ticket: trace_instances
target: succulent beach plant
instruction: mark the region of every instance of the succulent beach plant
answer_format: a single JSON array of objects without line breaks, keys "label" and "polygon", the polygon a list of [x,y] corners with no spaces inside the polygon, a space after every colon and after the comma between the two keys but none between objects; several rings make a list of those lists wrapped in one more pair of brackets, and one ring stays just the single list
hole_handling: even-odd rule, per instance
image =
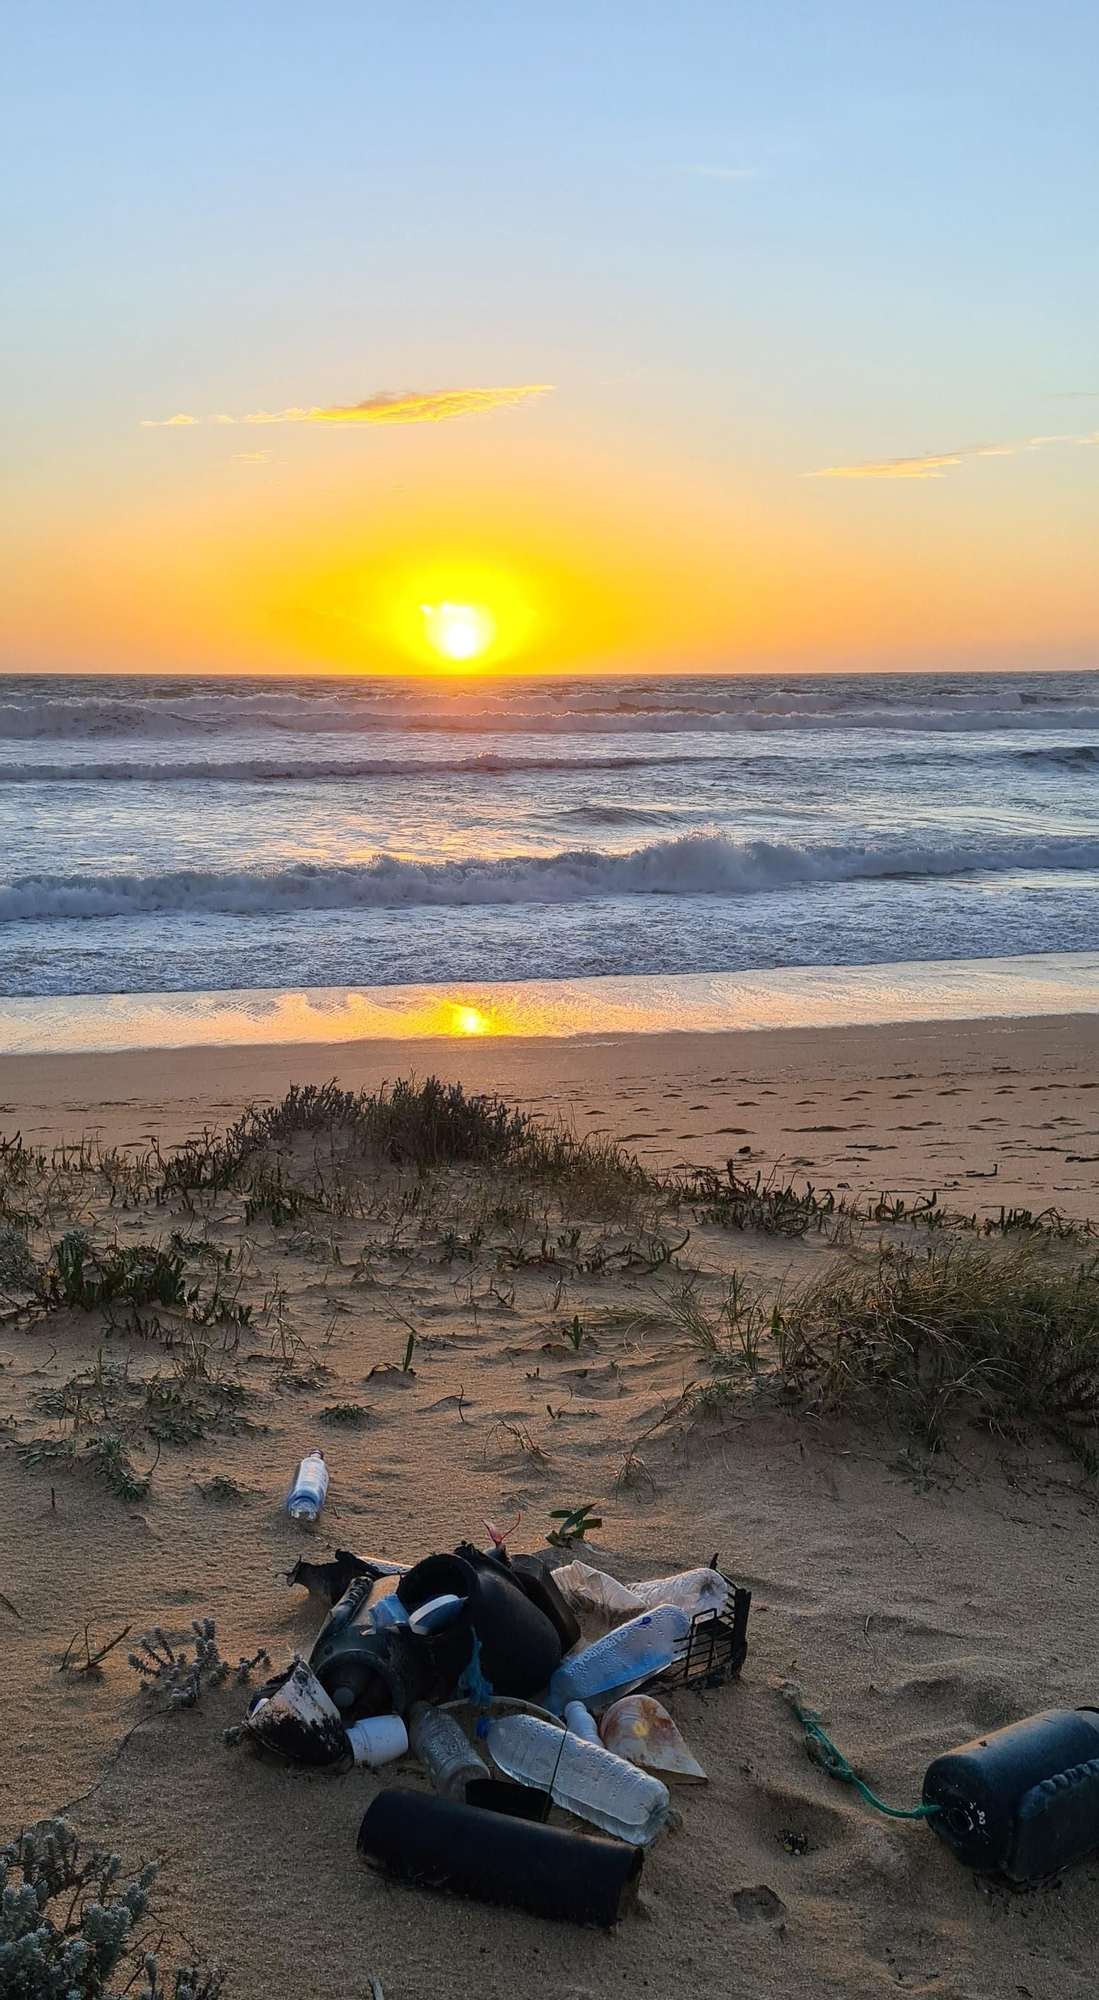
[{"label": "succulent beach plant", "polygon": [[158,1951],[147,1949],[148,1939],[141,1927],[148,1910],[157,1865],[145,1862],[134,1879],[124,1882],[121,1856],[97,1849],[83,1853],[78,1838],[64,1817],[52,1817],[20,1833],[0,1850],[0,1990],[7,2000],[120,2000],[125,1993],[132,2000],[217,2000],[224,1990],[224,1975],[217,1966],[193,1961],[162,1976]]},{"label": "succulent beach plant", "polygon": [[139,1639],[137,1650],[128,1655],[128,1664],[143,1679],[147,1693],[166,1696],[165,1705],[172,1710],[195,1707],[206,1691],[224,1684],[231,1676],[238,1685],[246,1685],[256,1667],[270,1664],[266,1650],[261,1646],[252,1657],[242,1657],[235,1668],[221,1656],[216,1637],[215,1620],[210,1617],[192,1620],[193,1657],[189,1654],[187,1641],[177,1651],[160,1624],[156,1625]]}]

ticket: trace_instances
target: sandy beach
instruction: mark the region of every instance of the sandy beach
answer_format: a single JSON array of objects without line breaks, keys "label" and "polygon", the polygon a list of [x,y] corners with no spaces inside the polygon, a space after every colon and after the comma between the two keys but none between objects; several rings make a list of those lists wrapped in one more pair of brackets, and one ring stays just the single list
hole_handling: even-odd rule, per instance
[{"label": "sandy beach", "polygon": [[107,1144],[142,1145],[155,1133],[168,1145],[237,1116],[246,1103],[272,1103],[293,1083],[338,1081],[348,1089],[376,1089],[385,1079],[432,1074],[569,1121],[578,1132],[606,1132],[652,1165],[718,1164],[734,1153],[753,1171],[779,1171],[857,1193],[948,1191],[955,1207],[1058,1206],[1073,1214],[1093,1214],[1099,1207],[1099,1016],[1079,1016],[695,1034],[635,1034],[557,1039],[481,1036],[400,1041],[135,1051],[103,1054],[0,1055],[0,1122],[38,1144],[96,1134]]},{"label": "sandy beach", "polygon": [[[1094,1859],[1023,1895],[972,1877],[924,1825],[884,1822],[810,1763],[774,1682],[792,1675],[879,1796],[910,1806],[936,1753],[1043,1707],[1093,1702],[1099,1633],[1094,1485],[1076,1458],[1037,1426],[991,1429],[952,1416],[937,1451],[883,1413],[834,1412],[811,1393],[778,1402],[752,1373],[715,1375],[682,1307],[686,1295],[709,1313],[734,1272],[765,1305],[883,1233],[864,1210],[881,1195],[930,1195],[962,1216],[1018,1208],[1099,1216],[1099,1033],[1093,1016],[1026,1021],[548,1042],[510,1040],[7,1058],[0,1062],[0,1131],[46,1151],[63,1140],[165,1150],[299,1084],[336,1078],[348,1090],[430,1072],[617,1140],[653,1169],[725,1165],[842,1194],[858,1221],[791,1237],[719,1227],[696,1212],[570,1210],[566,1197],[438,1176],[411,1219],[384,1171],[355,1211],[250,1216],[238,1197],[109,1200],[102,1171],[48,1163],[4,1184],[7,1217],[32,1207],[34,1252],[78,1224],[121,1244],[178,1237],[207,1288],[214,1258],[231,1253],[232,1297],[251,1306],[219,1350],[246,1398],[181,1442],[130,1434],[141,1497],[122,1498],[82,1467],[28,1449],[75,1433],[64,1385],[95,1378],[74,1426],[94,1429],[94,1394],[125,1399],[177,1369],[181,1349],[71,1309],[6,1318],[0,1327],[0,1603],[6,1724],[0,1787],[6,1828],[68,1805],[86,1837],[163,1864],[159,1920],[228,1967],[231,2000],[298,1994],[345,2000],[379,1980],[387,2000],[525,1995],[589,2000],[674,1986],[694,2000],[919,1993],[941,2000],[1083,2000],[1093,1992]],[[277,1664],[312,1644],[319,1608],[284,1579],[297,1556],[344,1549],[411,1560],[517,1518],[513,1547],[544,1548],[552,1508],[589,1503],[603,1516],[587,1556],[628,1580],[718,1558],[754,1594],[748,1662],[738,1683],[669,1703],[710,1782],[677,1795],[684,1823],[647,1857],[639,1913],[604,1935],[386,1884],[356,1860],[357,1823],[381,1781],[424,1785],[412,1763],[337,1778],[277,1768],[220,1741],[246,1697],[229,1685],[184,1713],[160,1713],[126,1663],[127,1648],[156,1621],[175,1635],[210,1614],[227,1656],[266,1647]],[[284,1517],[285,1484],[300,1454],[319,1441],[331,1464],[331,1497],[312,1537]],[[97,1675],[77,1675],[87,1625],[93,1647],[130,1628]],[[548,1221],[577,1228],[572,1251],[546,1252]]]}]

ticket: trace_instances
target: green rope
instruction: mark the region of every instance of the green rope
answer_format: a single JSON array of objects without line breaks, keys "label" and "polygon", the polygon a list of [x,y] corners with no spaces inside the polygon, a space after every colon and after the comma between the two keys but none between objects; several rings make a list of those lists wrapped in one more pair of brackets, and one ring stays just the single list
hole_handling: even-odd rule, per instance
[{"label": "green rope", "polygon": [[928,1818],[940,1809],[933,1804],[922,1804],[913,1808],[894,1808],[881,1801],[857,1775],[843,1755],[820,1726],[819,1713],[804,1706],[801,1690],[794,1682],[781,1683],[780,1692],[803,1726],[807,1754],[831,1776],[841,1782],[851,1784],[868,1805],[884,1815],[898,1819],[920,1820]]}]

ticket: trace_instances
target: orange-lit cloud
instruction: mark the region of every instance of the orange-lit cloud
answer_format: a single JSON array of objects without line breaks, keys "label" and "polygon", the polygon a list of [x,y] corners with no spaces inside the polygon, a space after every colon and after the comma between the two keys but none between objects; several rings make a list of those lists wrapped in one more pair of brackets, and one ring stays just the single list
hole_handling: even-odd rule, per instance
[{"label": "orange-lit cloud", "polygon": [[347,406],[291,407],[274,413],[259,409],[237,419],[222,413],[205,419],[180,413],[164,420],[142,419],[141,424],[144,428],[189,427],[202,423],[231,424],[319,423],[334,424],[384,424],[438,421],[476,415],[548,393],[552,384],[529,384],[427,391],[381,392],[359,403]]},{"label": "orange-lit cloud", "polygon": [[943,478],[947,471],[974,457],[1005,457],[1031,451],[1050,444],[1099,445],[1099,431],[1091,434],[1042,436],[1021,440],[968,445],[940,453],[867,462],[823,468],[803,475],[812,478],[877,479],[895,479],[922,480]]},{"label": "orange-lit cloud", "polygon": [[354,406],[336,406],[310,411],[310,420],[326,422],[404,423],[442,420],[476,414],[548,393],[552,384],[529,384],[479,389],[461,389],[424,392],[383,392]]}]

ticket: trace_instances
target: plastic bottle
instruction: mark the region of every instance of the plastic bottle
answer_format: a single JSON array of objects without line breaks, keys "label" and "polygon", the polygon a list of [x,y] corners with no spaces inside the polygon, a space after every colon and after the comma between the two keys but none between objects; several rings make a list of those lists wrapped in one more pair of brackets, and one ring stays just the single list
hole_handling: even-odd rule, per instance
[{"label": "plastic bottle", "polygon": [[485,1737],[492,1760],[503,1773],[522,1783],[549,1791],[557,1804],[634,1847],[649,1844],[667,1821],[671,1810],[668,1790],[659,1780],[608,1751],[536,1717],[523,1713],[491,1720]]},{"label": "plastic bottle", "polygon": [[487,1766],[470,1745],[462,1729],[454,1717],[425,1702],[417,1702],[409,1714],[408,1728],[410,1747],[429,1776],[435,1791],[445,1798],[464,1801],[466,1784],[470,1781],[489,1777]]},{"label": "plastic bottle", "polygon": [[621,1695],[643,1684],[673,1662],[676,1646],[690,1632],[691,1620],[684,1611],[673,1605],[661,1605],[629,1621],[579,1653],[574,1653],[556,1670],[549,1684],[547,1707],[560,1715],[571,1700],[587,1701],[605,1694]]},{"label": "plastic bottle", "polygon": [[286,1504],[289,1517],[295,1521],[311,1522],[316,1520],[324,1503],[329,1481],[329,1476],[323,1453],[319,1448],[315,1448],[303,1458],[297,1469]]},{"label": "plastic bottle", "polygon": [[572,1732],[583,1739],[597,1745],[602,1744],[599,1727],[585,1706],[579,1701],[571,1701],[566,1704],[564,1712],[565,1721]]}]

